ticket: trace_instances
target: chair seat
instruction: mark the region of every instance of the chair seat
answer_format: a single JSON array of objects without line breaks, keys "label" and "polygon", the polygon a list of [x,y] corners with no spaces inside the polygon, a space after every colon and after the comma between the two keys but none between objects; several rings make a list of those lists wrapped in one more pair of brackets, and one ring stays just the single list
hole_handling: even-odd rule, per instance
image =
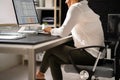
[{"label": "chair seat", "polygon": [[[103,64],[99,66],[97,66],[95,71],[94,76],[105,77],[106,77],[110,78],[114,76],[114,69],[113,62],[109,63],[105,63],[103,66]],[[65,72],[70,73],[77,73],[77,72],[73,66],[72,64],[65,64],[64,66],[63,64],[64,70]],[[88,70],[92,70],[93,68],[93,66],[89,66],[77,65],[79,68]]]}]

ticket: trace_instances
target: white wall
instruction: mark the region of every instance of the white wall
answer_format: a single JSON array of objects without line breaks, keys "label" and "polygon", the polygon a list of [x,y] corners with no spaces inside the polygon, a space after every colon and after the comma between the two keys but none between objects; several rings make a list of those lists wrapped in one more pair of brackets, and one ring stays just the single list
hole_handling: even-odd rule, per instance
[{"label": "white wall", "polygon": [[1,54],[0,52],[0,72],[6,70],[15,66],[21,63],[22,60],[20,59],[23,58],[19,55],[9,54]]},{"label": "white wall", "polygon": [[5,24],[10,23],[17,23],[16,20],[14,11],[13,7],[12,0],[0,0],[0,24],[2,24],[7,23]]},{"label": "white wall", "polygon": [[[10,24],[8,23],[12,24],[10,23],[16,23],[16,21],[13,7],[12,0],[0,0],[0,24]],[[6,69],[10,68],[18,64],[19,64],[20,60],[20,56],[11,54],[1,54],[0,52],[0,71],[2,71]]]}]

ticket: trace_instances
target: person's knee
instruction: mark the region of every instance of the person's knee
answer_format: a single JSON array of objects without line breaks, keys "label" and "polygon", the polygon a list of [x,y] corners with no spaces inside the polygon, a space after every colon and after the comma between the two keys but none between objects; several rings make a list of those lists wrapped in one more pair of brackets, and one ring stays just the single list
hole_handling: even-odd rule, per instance
[{"label": "person's knee", "polygon": [[47,50],[46,49],[46,53],[52,53],[59,47],[53,47],[55,48],[51,48]]},{"label": "person's knee", "polygon": [[47,51],[45,51],[44,57],[45,57],[49,58],[52,54],[48,49]]}]

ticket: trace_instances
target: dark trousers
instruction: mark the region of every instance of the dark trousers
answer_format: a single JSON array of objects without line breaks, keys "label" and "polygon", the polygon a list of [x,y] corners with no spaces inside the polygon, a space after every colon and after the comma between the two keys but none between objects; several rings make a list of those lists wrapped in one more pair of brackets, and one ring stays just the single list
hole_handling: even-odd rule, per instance
[{"label": "dark trousers", "polygon": [[[73,47],[65,45],[61,45],[56,47],[55,47],[48,50],[46,52],[43,58],[43,60],[41,64],[40,71],[44,73],[45,73],[49,66],[51,71],[51,72],[53,79],[54,80],[63,80],[61,68],[61,64],[70,64],[70,62],[68,56],[69,51],[75,47]],[[95,60],[95,58],[90,55],[90,54],[83,50],[79,51],[75,51],[72,55],[73,59],[76,64],[87,65],[89,65],[94,64]]]}]

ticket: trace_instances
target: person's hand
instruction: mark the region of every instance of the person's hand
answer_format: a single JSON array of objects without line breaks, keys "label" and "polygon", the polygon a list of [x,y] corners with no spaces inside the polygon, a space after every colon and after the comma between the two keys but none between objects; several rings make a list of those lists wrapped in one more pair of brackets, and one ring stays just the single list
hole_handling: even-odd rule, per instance
[{"label": "person's hand", "polygon": [[46,27],[48,28],[44,28],[43,31],[50,33],[50,32],[52,28],[50,27]]}]

